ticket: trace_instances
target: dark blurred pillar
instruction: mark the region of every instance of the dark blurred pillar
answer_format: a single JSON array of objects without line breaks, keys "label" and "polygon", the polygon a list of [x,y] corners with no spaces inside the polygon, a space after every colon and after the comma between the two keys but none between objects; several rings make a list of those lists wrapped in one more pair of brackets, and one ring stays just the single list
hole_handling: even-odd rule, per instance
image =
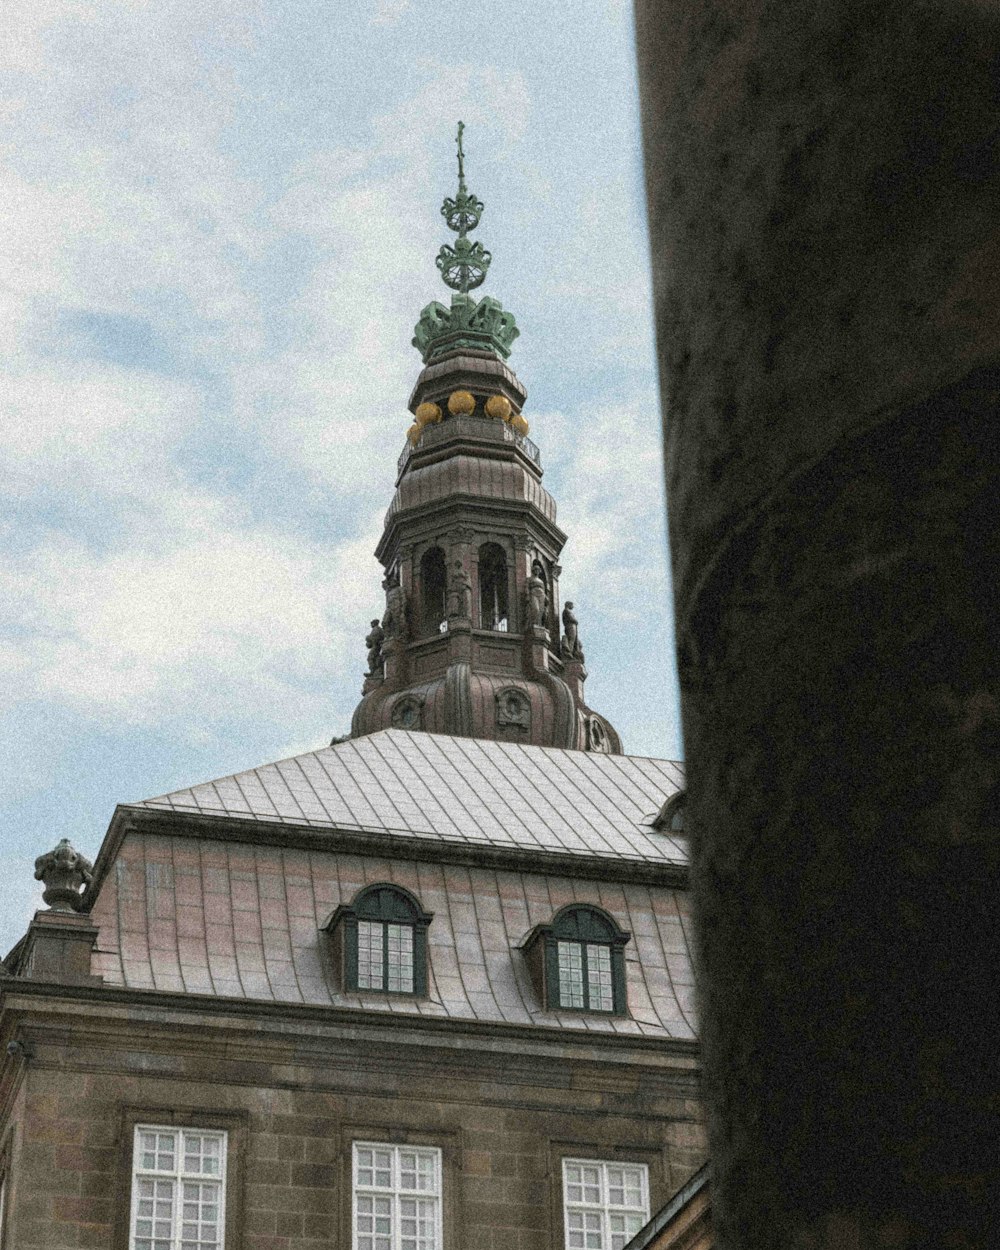
[{"label": "dark blurred pillar", "polygon": [[997,4],[869,0],[637,0],[637,24],[686,744],[689,768],[715,1199],[721,1247],[1000,1247],[1000,333],[1000,9]]}]

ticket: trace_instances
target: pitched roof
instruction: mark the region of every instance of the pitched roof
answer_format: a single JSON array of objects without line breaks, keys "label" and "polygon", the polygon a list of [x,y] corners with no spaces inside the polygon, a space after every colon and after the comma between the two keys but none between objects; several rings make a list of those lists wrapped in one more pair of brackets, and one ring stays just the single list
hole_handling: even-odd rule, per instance
[{"label": "pitched roof", "polygon": [[[210,995],[230,1000],[356,1008],[399,1015],[690,1040],[695,1036],[687,893],[668,884],[685,861],[684,840],[650,827],[663,802],[683,784],[681,765],[646,758],[611,756],[390,729],[120,809],[122,841],[108,844],[108,863],[96,879],[91,917],[100,929],[93,969],[109,986]],[[332,972],[322,927],[333,910],[367,884],[386,881],[406,887],[435,918],[428,932],[430,981],[427,999],[345,992]],[[599,904],[633,937],[624,950],[630,1015],[617,1017],[549,1010],[539,1000],[519,947],[530,930],[571,902]],[[170,814],[211,818],[196,837]],[[624,860],[649,879],[625,879],[611,867]],[[128,819],[139,812],[168,817],[151,823]],[[276,838],[260,838],[260,824],[275,826]],[[292,836],[307,825],[321,836]],[[465,854],[476,847],[490,851],[488,857]],[[441,846],[460,852],[440,858]]]},{"label": "pitched roof", "polygon": [[[695,1036],[688,892],[637,883],[616,883],[519,870],[432,863],[417,858],[388,860],[340,851],[334,838],[329,849],[309,850],[144,830],[126,835],[90,914],[99,931],[92,969],[107,985],[139,990],[218,996],[222,1000],[368,1010],[404,1019],[415,1017],[689,1041]],[[428,992],[426,998],[342,989],[322,925],[340,903],[350,903],[362,887],[386,881],[407,888],[434,917],[428,929]],[[534,925],[550,922],[557,909],[570,903],[597,904],[632,936],[624,950],[629,1014],[623,1017],[550,1009],[542,1003],[520,946]]]},{"label": "pitched roof", "polygon": [[373,832],[473,846],[605,858],[650,864],[682,864],[687,860],[683,841],[650,826],[664,801],[684,785],[681,764],[642,757],[614,756],[391,729],[144,801],[134,807],[339,830]]}]

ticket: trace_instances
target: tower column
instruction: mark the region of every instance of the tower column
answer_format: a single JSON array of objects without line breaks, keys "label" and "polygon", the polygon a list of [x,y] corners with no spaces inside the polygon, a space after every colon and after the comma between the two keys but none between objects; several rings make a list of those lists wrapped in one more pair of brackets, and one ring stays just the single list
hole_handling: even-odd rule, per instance
[{"label": "tower column", "polygon": [[655,295],[665,414],[666,461],[700,958],[699,976],[718,1244],[728,1250],[924,1250],[997,1245],[1000,1199],[1000,974],[1000,526],[1000,337],[999,8],[985,3],[749,0],[638,0],[637,27]]},{"label": "tower column", "polygon": [[473,533],[469,528],[462,527],[447,533],[448,603],[448,654],[450,663],[470,663],[472,658],[472,630],[476,612],[477,580],[477,566],[472,554]]}]

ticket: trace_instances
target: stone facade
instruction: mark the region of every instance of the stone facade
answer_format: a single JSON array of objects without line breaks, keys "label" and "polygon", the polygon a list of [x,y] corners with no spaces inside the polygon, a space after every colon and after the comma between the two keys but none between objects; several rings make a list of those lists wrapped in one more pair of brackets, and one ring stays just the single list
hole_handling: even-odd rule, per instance
[{"label": "stone facade", "polygon": [[648,1164],[651,1201],[659,1204],[702,1158],[694,1057],[691,1046],[622,1045],[610,1037],[590,1043],[423,1030],[388,1020],[379,1026],[320,1013],[242,1011],[220,1002],[200,1011],[161,998],[140,1005],[129,994],[26,986],[5,997],[6,1028],[32,1038],[32,1057],[8,1061],[0,1089],[9,1118],[3,1142],[10,1179],[6,1243],[24,1250],[127,1247],[132,1128],[135,1123],[200,1125],[230,1130],[227,1250],[314,1250],[351,1246],[351,1140],[428,1143],[444,1150],[444,1250],[475,1246],[544,1250],[563,1245],[560,1158],[567,1154]]}]

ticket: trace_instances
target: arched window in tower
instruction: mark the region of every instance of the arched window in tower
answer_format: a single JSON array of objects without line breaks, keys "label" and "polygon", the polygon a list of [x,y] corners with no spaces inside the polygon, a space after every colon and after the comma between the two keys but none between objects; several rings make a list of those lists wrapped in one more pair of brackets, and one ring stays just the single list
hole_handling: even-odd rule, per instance
[{"label": "arched window in tower", "polygon": [[423,553],[420,564],[421,604],[421,634],[426,635],[444,631],[447,627],[446,612],[446,569],[444,553],[441,548],[434,546]]},{"label": "arched window in tower", "polygon": [[485,543],[479,550],[480,628],[505,632],[509,629],[508,583],[507,560],[503,549],[497,543]]}]

